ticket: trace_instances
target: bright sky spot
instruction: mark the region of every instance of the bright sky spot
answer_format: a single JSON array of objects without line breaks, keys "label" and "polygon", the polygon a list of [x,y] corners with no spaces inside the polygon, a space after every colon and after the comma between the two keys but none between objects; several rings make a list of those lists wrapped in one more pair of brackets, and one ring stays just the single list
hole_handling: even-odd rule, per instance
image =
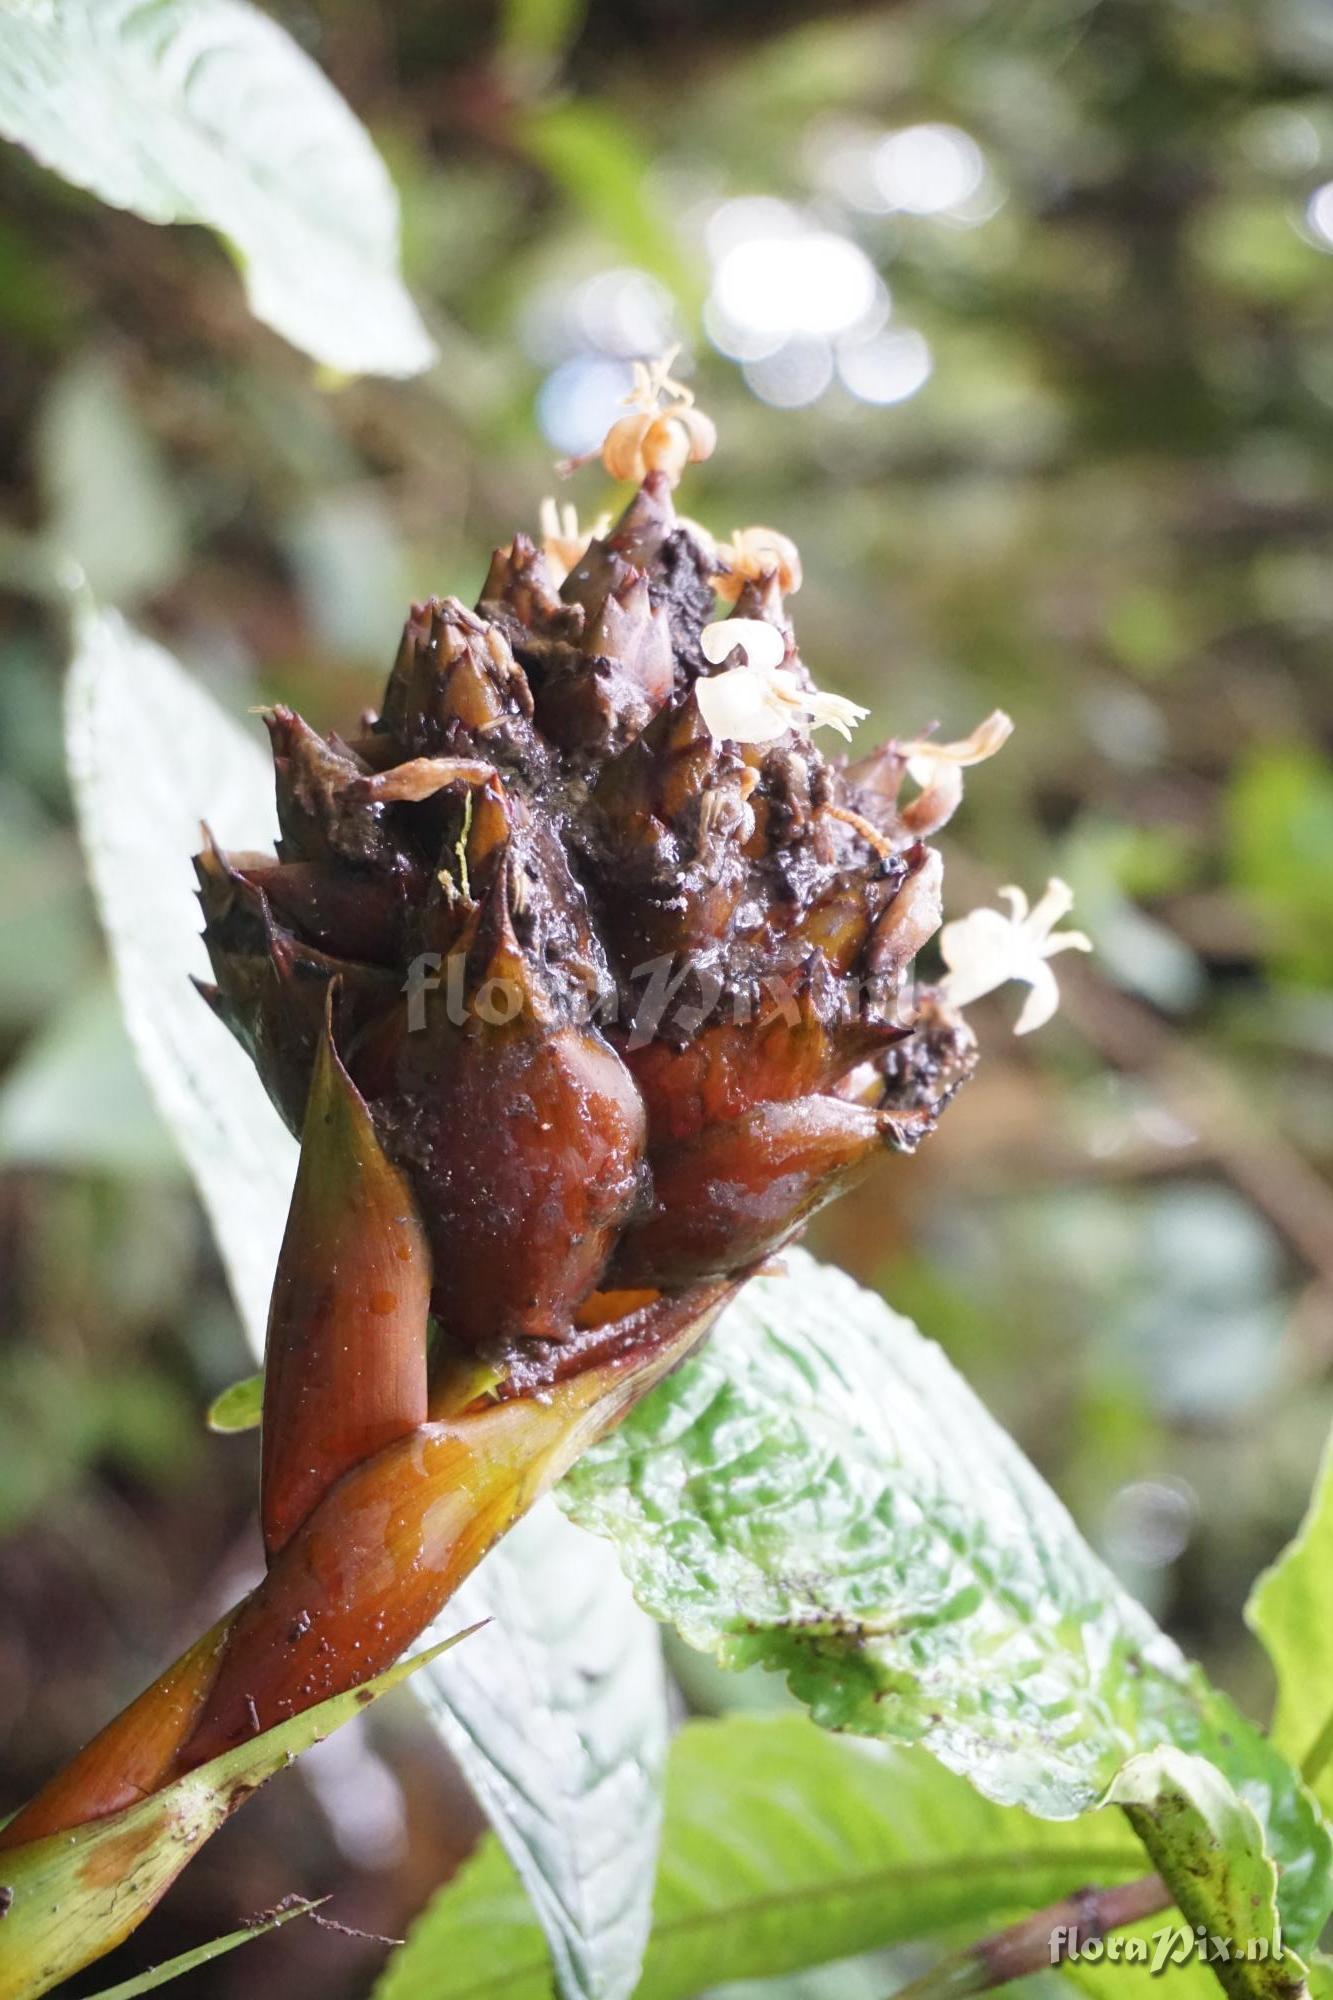
[{"label": "bright sky spot", "polygon": [[926,338],[916,329],[901,328],[882,331],[867,339],[840,341],[837,353],[838,372],[846,388],[862,402],[887,406],[907,400],[925,384],[932,371],[932,356]]},{"label": "bright sky spot", "polygon": [[921,216],[939,215],[964,206],[978,192],[985,177],[985,162],[979,146],[967,133],[952,125],[933,123],[910,126],[887,135],[875,149],[874,180],[888,207]]},{"label": "bright sky spot", "polygon": [[1333,248],[1333,180],[1317,188],[1310,198],[1306,211],[1306,218],[1309,228],[1324,248]]},{"label": "bright sky spot", "polygon": [[821,336],[805,336],[791,338],[770,354],[745,364],[743,372],[748,385],[761,400],[779,408],[797,408],[815,403],[831,384],[834,372],[833,352],[829,342]]}]

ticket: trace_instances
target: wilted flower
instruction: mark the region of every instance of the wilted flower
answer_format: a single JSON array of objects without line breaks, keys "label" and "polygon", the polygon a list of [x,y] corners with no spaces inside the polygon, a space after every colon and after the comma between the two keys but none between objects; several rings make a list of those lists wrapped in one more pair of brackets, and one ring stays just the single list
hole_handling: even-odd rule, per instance
[{"label": "wilted flower", "polygon": [[758,525],[733,531],[731,542],[717,545],[718,569],[714,579],[719,597],[727,604],[735,603],[747,583],[758,585],[772,577],[779,592],[785,595],[798,591],[803,580],[800,558],[795,543],[778,531]]},{"label": "wilted flower", "polygon": [[1055,932],[1055,927],[1073,908],[1073,894],[1066,882],[1053,878],[1036,906],[1030,909],[1024,891],[1010,884],[997,892],[1011,907],[1008,915],[984,906],[945,926],[940,937],[940,951],[949,970],[938,989],[941,997],[951,1008],[962,1008],[1013,979],[1032,988],[1015,1025],[1015,1034],[1026,1034],[1049,1022],[1058,1007],[1059,991],[1048,959],[1066,950],[1092,951],[1092,942],[1082,931]]},{"label": "wilted flower", "polygon": [[602,463],[614,480],[642,482],[651,472],[662,473],[672,486],[677,484],[687,464],[710,458],[716,444],[716,430],[710,419],[694,407],[693,392],[669,376],[678,349],[674,349],[660,362],[650,365],[634,363],[634,387],[624,400],[633,413],[613,423],[601,449]]},{"label": "wilted flower", "polygon": [[941,744],[926,736],[900,747],[908,776],[922,789],[903,811],[904,820],[924,837],[942,828],[952,817],[963,797],[963,769],[981,763],[995,754],[1012,735],[1013,721],[1004,711],[996,709],[963,740]]}]

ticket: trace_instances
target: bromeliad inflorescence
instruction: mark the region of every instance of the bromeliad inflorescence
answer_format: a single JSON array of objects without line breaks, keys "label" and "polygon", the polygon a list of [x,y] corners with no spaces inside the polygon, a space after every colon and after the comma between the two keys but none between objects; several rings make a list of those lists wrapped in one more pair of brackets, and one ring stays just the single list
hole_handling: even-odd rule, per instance
[{"label": "bromeliad inflorescence", "polygon": [[941,857],[925,843],[960,802],[963,769],[998,750],[1010,728],[998,712],[963,742],[893,741],[857,763],[825,757],[810,732],[825,724],[847,736],[866,711],[817,687],[799,652],[786,601],[802,580],[797,549],[774,529],[746,528],[720,544],[674,510],[672,488],[714,446],[713,426],[663,366],[644,370],[601,452],[607,471],[638,486],[618,519],[581,531],[573,509],[542,508],[542,542],[520,533],[494,556],[476,610],[448,597],[412,607],[379,712],[324,738],[287,707],[269,712],[281,834],[277,855],[204,850],[196,864],[215,983],[206,997],[248,1050],[273,1101],[301,1140],[301,1163],[272,1301],[264,1397],[261,1504],[268,1572],[253,1592],[0,1833],[9,1846],[115,1811],[252,1733],[368,1677],[397,1657],[512,1520],[696,1341],[744,1279],[885,1148],[915,1148],[975,1064],[975,1044],[958,1007],[1003,976],[1026,978],[1045,1011],[1063,901],[979,914],[945,931],[946,981],[913,995],[913,961],[940,924]]},{"label": "bromeliad inflorescence", "polygon": [[[246,1045],[282,1114],[299,1130],[324,1022],[385,1160],[405,1178],[430,1251],[439,1352],[475,1351],[494,1367],[501,1400],[568,1375],[627,1331],[626,1301],[643,1315],[702,1281],[730,1280],[780,1245],[885,1145],[914,1146],[944,1101],[900,1103],[894,1088],[913,1021],[905,989],[916,952],[939,924],[938,861],[921,839],[961,797],[961,768],[1000,747],[1009,723],[998,715],[964,744],[891,746],[851,769],[823,757],[809,733],[826,724],[846,736],[867,711],[816,686],[799,653],[785,605],[801,574],[795,547],[771,530],[741,530],[721,547],[674,512],[672,488],[688,461],[712,448],[713,428],[660,367],[641,371],[632,417],[615,422],[602,452],[608,470],[639,474],[639,488],[616,524],[581,534],[573,510],[543,507],[541,547],[521,534],[495,556],[477,609],[438,599],[413,608],[379,713],[346,738],[320,738],[287,709],[271,714],[282,836],[277,858],[205,852],[199,866],[218,1010]],[[950,1089],[972,1061],[970,1036],[957,1024]],[[904,777],[921,792],[899,808]]]}]

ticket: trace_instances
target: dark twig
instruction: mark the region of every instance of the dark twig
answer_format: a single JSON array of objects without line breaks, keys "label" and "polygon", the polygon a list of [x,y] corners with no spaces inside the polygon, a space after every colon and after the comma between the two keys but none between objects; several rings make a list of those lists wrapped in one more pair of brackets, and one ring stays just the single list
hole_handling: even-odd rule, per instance
[{"label": "dark twig", "polygon": [[953,2000],[994,1989],[1020,1977],[1047,1970],[1110,1932],[1172,1907],[1174,1897],[1158,1875],[1152,1874],[1110,1887],[1084,1889],[941,1960],[926,1973],[899,1990],[893,2000]]}]

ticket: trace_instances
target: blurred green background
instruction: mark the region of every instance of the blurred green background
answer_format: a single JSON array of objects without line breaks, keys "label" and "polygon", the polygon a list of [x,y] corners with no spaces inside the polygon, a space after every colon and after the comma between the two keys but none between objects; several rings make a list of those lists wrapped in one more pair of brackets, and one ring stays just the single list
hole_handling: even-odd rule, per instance
[{"label": "blurred green background", "polygon": [[[681,503],[718,533],[759,520],[797,539],[808,579],[793,611],[818,678],[872,706],[864,738],[940,723],[952,737],[1001,704],[1018,729],[943,839],[952,915],[1008,882],[1067,877],[1098,956],[1059,965],[1067,1006],[1034,1042],[1013,1041],[1011,993],[976,1010],[986,1061],[932,1143],[826,1215],[813,1239],[939,1338],[1072,1507],[1088,1537],[1212,1673],[1261,1716],[1269,1693],[1238,1616],[1248,1582],[1295,1526],[1333,1409],[1333,678],[1333,97],[1333,18],[1320,0],[977,0],[849,9],[671,0],[512,0],[508,8],[307,0],[278,14],[372,127],[402,189],[407,273],[443,355],[418,382],[333,385],[249,318],[226,256],[203,232],[156,229],[67,189],[12,149],[0,153],[0,1557],[0,1810],[11,1807],[240,1587],[254,1560],[254,1440],[209,1438],[200,1412],[247,1359],[198,1208],[137,1078],[106,978],[62,777],[59,713],[67,560],[181,656],[236,711],[281,696],[327,727],[375,699],[410,596],[479,589],[490,547],[533,524],[555,458],[597,442],[639,356],[672,343],[723,440]],[[469,1844],[477,1817],[405,1702],[377,1734],[331,1745],[226,1830],[123,1959],[126,1970],[227,1927],[288,1891],[336,1888],[342,1921],[395,1935]],[[194,1977],[198,1995],[361,1994],[384,1946],[297,1926]],[[560,494],[592,513],[609,498],[594,466]],[[695,1674],[695,1702],[725,1698]]]}]

